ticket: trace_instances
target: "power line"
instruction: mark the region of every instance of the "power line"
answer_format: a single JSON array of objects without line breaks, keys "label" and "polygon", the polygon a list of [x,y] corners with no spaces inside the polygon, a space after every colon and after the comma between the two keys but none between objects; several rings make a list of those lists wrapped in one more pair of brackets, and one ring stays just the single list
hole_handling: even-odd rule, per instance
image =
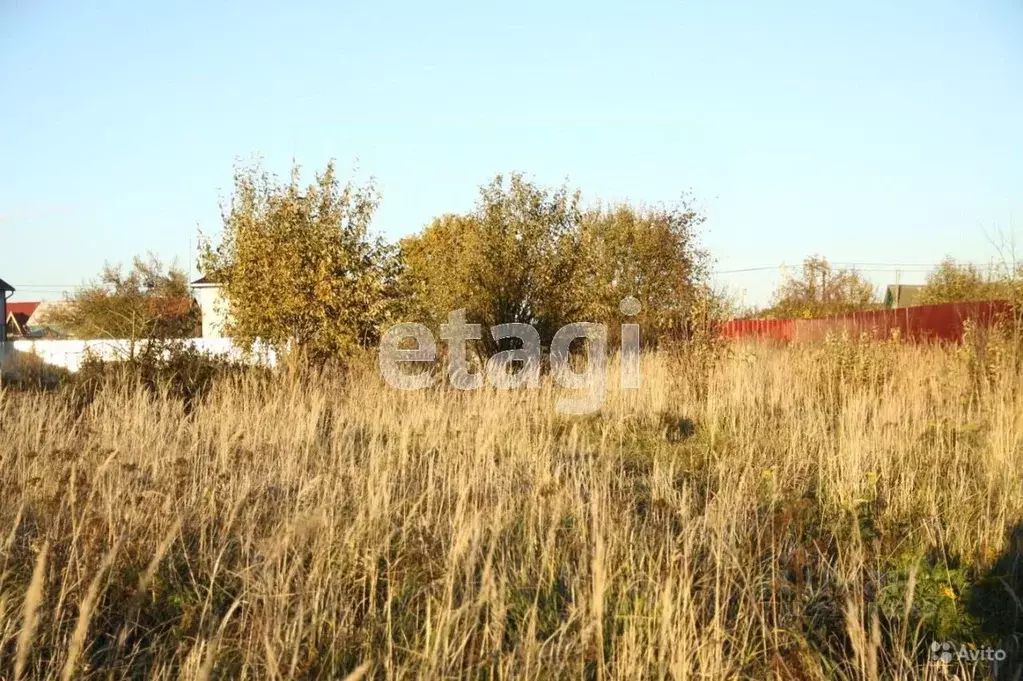
[{"label": "power line", "polygon": [[[828,265],[854,268],[862,272],[888,272],[898,269],[903,270],[930,271],[945,264],[943,263],[879,263],[857,262],[837,262],[829,261]],[[802,265],[780,265],[762,266],[725,270],[713,270],[710,274],[727,274],[788,269],[799,269]],[[978,269],[995,269],[1002,266],[1001,264],[956,262],[955,266],[959,268],[971,267]]]},{"label": "power line", "polygon": [[771,266],[765,266],[728,270],[717,270],[710,272],[713,274],[727,274],[748,272],[761,271],[776,270],[785,267],[781,265],[773,265]]},{"label": "power line", "polygon": [[[900,263],[866,262],[841,262],[837,261],[833,262],[828,262],[834,265],[857,266],[897,267],[938,267],[944,263]],[[993,265],[988,264],[984,264],[961,262],[956,261],[954,266],[961,267],[969,266],[980,267],[988,267]]]}]

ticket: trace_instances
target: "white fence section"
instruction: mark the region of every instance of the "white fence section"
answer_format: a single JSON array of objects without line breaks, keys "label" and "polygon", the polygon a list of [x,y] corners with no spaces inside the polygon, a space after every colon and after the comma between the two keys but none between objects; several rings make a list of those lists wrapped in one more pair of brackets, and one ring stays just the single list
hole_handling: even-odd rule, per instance
[{"label": "white fence section", "polygon": [[[35,355],[45,363],[62,367],[73,372],[77,372],[86,356],[112,361],[130,359],[133,348],[137,355],[145,346],[145,341],[113,340],[15,340],[0,346],[0,359],[11,358],[19,354]],[[256,346],[251,353],[246,353],[229,338],[194,338],[181,341],[187,346],[235,361],[274,367],[277,363],[276,354],[272,348]]]}]

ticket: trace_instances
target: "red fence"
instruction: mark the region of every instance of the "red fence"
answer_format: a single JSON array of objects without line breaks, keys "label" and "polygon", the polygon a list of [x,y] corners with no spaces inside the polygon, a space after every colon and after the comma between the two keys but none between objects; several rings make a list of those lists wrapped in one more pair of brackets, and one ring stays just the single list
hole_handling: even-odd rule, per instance
[{"label": "red fence", "polygon": [[793,327],[796,320],[744,319],[746,320],[731,320],[722,324],[718,329],[718,333],[721,337],[734,339],[751,337],[758,338],[768,338],[773,340],[786,341],[793,340]]},{"label": "red fence", "polygon": [[999,319],[1012,319],[1012,305],[1007,301],[980,301],[976,302],[918,306],[896,309],[874,310],[821,318],[777,320],[731,320],[720,326],[719,333],[724,338],[765,338],[780,341],[803,341],[823,339],[827,334],[838,335],[847,334],[851,337],[858,337],[864,334],[877,339],[889,339],[896,333],[903,339],[919,342],[930,341],[958,341],[962,338],[965,320],[970,320],[978,326],[990,326]]}]

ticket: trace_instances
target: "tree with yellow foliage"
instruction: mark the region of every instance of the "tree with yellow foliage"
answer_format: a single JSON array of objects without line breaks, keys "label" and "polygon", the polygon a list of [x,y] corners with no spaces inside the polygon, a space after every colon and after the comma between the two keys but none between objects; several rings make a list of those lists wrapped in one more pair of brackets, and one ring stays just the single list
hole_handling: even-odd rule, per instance
[{"label": "tree with yellow foliage", "polygon": [[773,318],[810,318],[841,314],[877,308],[877,300],[874,286],[854,270],[833,268],[825,257],[816,255],[805,258],[799,275],[787,278],[775,292],[772,305],[762,316]]},{"label": "tree with yellow foliage", "polygon": [[946,257],[937,268],[928,274],[926,283],[918,298],[918,304],[933,304],[985,300],[1007,297],[1008,287],[1005,282],[986,277],[979,268],[971,264],[961,264],[951,257]]},{"label": "tree with yellow foliage", "polygon": [[[468,322],[491,326],[504,323],[532,324],[546,343],[563,324],[582,320],[581,290],[586,286],[581,279],[580,223],[579,194],[564,186],[552,189],[537,185],[516,172],[506,179],[500,175],[482,188],[475,210],[465,215],[447,215],[436,219],[421,232],[401,241],[402,255],[407,265],[415,303],[428,323],[444,324],[450,311],[465,309]],[[484,333],[484,345],[491,344]]]},{"label": "tree with yellow foliage", "polygon": [[54,307],[47,315],[45,324],[72,337],[88,339],[125,339],[131,341],[134,355],[134,341],[149,340],[153,341],[194,337],[201,329],[198,308],[193,304],[185,271],[174,264],[166,265],[152,253],[146,258],[136,257],[127,272],[119,265],[105,264],[98,278],[79,289],[61,305]]},{"label": "tree with yellow foliage", "polygon": [[[638,208],[626,203],[598,207],[586,213],[583,219],[581,244],[585,260],[586,286],[583,304],[588,320],[607,324],[612,330],[622,322],[640,323],[645,341],[652,342],[667,335],[688,334],[695,317],[707,312],[712,297],[706,284],[710,259],[706,251],[698,243],[698,230],[705,218],[684,198],[677,205]],[[620,313],[619,302],[627,296],[635,297],[642,305],[641,313],[627,319]]]},{"label": "tree with yellow foliage", "polygon": [[380,197],[372,183],[359,187],[349,182],[342,187],[331,161],[309,186],[301,187],[298,166],[293,167],[289,182],[281,183],[258,166],[236,169],[233,195],[223,214],[224,229],[217,243],[205,238],[201,244],[201,270],[223,284],[229,315],[228,334],[249,347],[257,339],[277,347],[291,344],[310,358],[320,361],[349,356],[359,348],[375,344],[386,326],[399,318],[407,297],[401,289],[401,264],[395,249],[368,231]]},{"label": "tree with yellow foliage", "polygon": [[[447,215],[436,219],[423,231],[402,241],[402,251],[415,291],[414,299],[432,324],[444,323],[450,310],[465,309],[468,321],[489,325],[516,322],[534,325],[545,344],[563,324],[582,321],[608,324],[612,337],[621,321],[639,322],[646,342],[672,331],[685,331],[696,301],[709,291],[705,284],[709,257],[698,245],[697,230],[704,218],[686,201],[669,208],[639,208],[623,204],[580,210],[580,195],[565,186],[546,189],[515,173],[506,180],[501,175],[482,188],[476,209],[467,215]],[[640,314],[625,319],[618,305],[629,295],[640,301]]]}]

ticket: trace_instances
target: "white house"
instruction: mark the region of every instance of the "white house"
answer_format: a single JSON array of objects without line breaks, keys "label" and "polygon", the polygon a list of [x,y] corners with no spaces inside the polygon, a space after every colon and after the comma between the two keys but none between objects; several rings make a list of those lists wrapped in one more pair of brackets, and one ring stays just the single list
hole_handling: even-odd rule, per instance
[{"label": "white house", "polygon": [[227,312],[227,302],[222,293],[222,285],[212,281],[206,276],[191,283],[191,287],[196,300],[200,306],[203,338],[224,338],[224,330],[228,319]]}]

